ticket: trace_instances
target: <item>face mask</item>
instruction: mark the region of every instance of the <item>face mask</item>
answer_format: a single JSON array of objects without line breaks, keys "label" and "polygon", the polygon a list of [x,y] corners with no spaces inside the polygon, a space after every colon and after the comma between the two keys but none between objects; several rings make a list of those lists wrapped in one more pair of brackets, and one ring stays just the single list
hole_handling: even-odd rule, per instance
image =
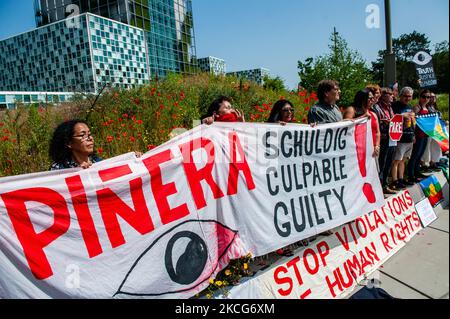
[{"label": "face mask", "polygon": [[217,117],[216,117],[215,121],[222,122],[237,122],[238,120],[238,119],[237,115],[233,112],[231,113],[223,114]]}]

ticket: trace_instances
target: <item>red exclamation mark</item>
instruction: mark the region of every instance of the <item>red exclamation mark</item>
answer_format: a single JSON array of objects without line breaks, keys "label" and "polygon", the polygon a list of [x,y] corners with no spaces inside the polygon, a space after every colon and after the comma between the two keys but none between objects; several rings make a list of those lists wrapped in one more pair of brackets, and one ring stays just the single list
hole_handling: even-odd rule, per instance
[{"label": "red exclamation mark", "polygon": [[[366,158],[367,154],[366,150],[367,134],[367,124],[366,123],[362,124],[355,124],[355,139],[357,155],[358,162],[360,171],[363,178],[365,178],[367,174],[366,169]],[[373,189],[371,184],[367,183],[364,183],[363,192],[367,199],[369,203],[375,203],[376,199]]]}]

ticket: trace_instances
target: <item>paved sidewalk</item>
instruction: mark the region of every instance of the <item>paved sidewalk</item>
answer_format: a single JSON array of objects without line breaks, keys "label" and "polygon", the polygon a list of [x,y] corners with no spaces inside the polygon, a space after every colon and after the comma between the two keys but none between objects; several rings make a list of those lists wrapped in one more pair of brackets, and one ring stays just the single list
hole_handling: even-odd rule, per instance
[{"label": "paved sidewalk", "polygon": [[410,299],[449,299],[449,208],[437,210],[438,219],[426,228],[421,231],[397,253],[393,256],[375,273],[371,277],[380,280],[379,287],[383,289],[395,298]]},{"label": "paved sidewalk", "polygon": [[[447,183],[442,174],[436,174],[443,188],[445,201],[434,209],[438,219],[421,231],[415,236],[398,252],[388,260],[376,271],[368,278],[374,278],[380,282],[378,286],[394,297],[404,299],[449,299],[449,211],[448,206],[449,188]],[[423,195],[419,190],[417,184],[410,191],[415,201]]]}]

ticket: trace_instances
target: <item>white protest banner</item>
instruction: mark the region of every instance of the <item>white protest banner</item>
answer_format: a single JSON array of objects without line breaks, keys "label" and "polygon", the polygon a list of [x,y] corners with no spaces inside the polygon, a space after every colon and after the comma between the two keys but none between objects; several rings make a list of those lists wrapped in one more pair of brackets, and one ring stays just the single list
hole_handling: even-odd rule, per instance
[{"label": "white protest banner", "polygon": [[317,239],[288,259],[284,259],[279,261],[257,277],[249,280],[231,290],[227,297],[233,299],[265,299],[282,298],[307,299],[327,299],[344,298],[348,296],[360,282],[377,269],[400,249],[422,228],[419,217],[414,208],[414,202],[408,191],[406,190],[396,195],[391,197],[382,208],[357,218],[357,219],[334,230],[334,234],[325,238]]},{"label": "white protest banner", "polygon": [[0,298],[128,298],[132,297],[161,298],[189,298],[205,288],[209,280],[231,260],[251,253],[257,256],[343,224],[385,204],[375,165],[370,127],[365,120],[331,124],[315,127],[294,124],[278,125],[243,123],[216,123],[210,126],[201,126],[176,137],[139,158],[127,155],[97,163],[87,170],[65,170],[2,178],[0,182]]}]

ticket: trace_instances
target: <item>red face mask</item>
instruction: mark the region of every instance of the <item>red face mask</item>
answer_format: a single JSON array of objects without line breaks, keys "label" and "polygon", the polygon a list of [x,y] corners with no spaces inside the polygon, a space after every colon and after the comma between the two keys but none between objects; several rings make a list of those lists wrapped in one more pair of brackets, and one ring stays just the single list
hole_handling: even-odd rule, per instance
[{"label": "red face mask", "polygon": [[237,115],[233,112],[231,113],[223,114],[215,118],[215,121],[222,122],[237,122],[238,120],[238,119]]}]

